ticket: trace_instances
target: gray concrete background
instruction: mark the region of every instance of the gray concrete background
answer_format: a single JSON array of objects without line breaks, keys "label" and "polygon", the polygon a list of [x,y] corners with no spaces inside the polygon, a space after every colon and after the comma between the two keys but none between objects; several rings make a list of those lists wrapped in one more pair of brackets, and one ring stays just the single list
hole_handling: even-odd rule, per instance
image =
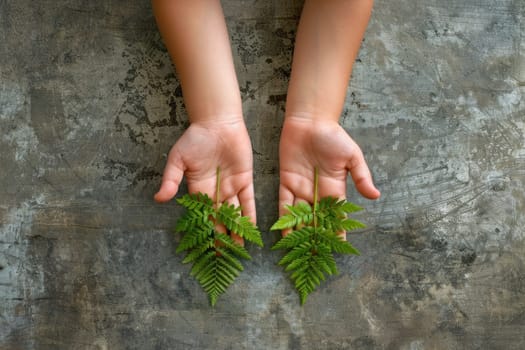
[{"label": "gray concrete background", "polygon": [[522,99],[525,83],[525,0],[378,0],[349,87],[342,124],[363,148],[383,197],[375,203],[359,198],[351,188],[349,198],[367,208],[357,216],[369,227],[348,237],[364,253],[359,257],[338,257],[341,273],[327,282],[302,308],[288,278],[276,264],[282,253],[268,250],[278,236],[267,231],[277,216],[278,164],[277,149],[296,25],[302,1],[224,0],[247,123],[254,147],[258,219],[265,238],[265,249],[250,247],[254,260],[213,310],[174,248],[179,238],[170,233],[181,211],[175,204],[157,205],[151,199],[159,184],[168,150],[187,125],[180,88],[155,25],[148,1],[0,0],[0,349],[525,349],[525,107]]}]

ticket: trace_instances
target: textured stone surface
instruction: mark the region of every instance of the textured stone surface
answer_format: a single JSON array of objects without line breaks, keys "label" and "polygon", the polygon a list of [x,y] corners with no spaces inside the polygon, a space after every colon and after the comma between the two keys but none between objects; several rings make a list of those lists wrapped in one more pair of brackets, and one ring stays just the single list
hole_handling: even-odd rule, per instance
[{"label": "textured stone surface", "polygon": [[303,308],[285,273],[275,265],[281,255],[267,247],[279,238],[267,230],[277,215],[278,162],[277,149],[296,25],[302,3],[298,1],[224,0],[248,127],[254,146],[258,218],[265,237],[265,249],[250,248],[255,258],[213,310],[206,297],[173,250],[178,238],[170,233],[181,211],[175,204],[157,205],[150,199],[158,186],[167,151],[187,125],[179,86],[153,20],[149,1],[0,0],[0,349],[525,349],[525,106],[522,99],[525,89],[525,0],[465,0],[377,1],[350,86],[342,123],[363,148],[383,196],[376,202],[364,201],[350,188],[349,197],[368,209],[357,216],[369,226],[362,232],[348,236],[363,253],[361,257],[338,257],[341,272],[310,297]]}]

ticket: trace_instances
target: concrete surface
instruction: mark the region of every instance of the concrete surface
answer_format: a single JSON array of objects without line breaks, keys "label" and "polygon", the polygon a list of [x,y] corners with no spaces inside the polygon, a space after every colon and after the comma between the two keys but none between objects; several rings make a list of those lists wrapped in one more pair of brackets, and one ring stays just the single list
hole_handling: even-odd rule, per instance
[{"label": "concrete surface", "polygon": [[203,292],[173,249],[179,238],[170,233],[181,211],[175,204],[157,205],[150,199],[158,186],[167,151],[187,125],[179,86],[153,20],[149,1],[0,0],[0,349],[413,349],[525,349],[525,106],[522,100],[525,83],[525,0],[378,0],[350,84],[342,123],[363,148],[383,196],[377,203],[358,198],[353,188],[348,196],[368,210],[357,215],[369,228],[348,237],[364,253],[359,257],[338,257],[341,271],[301,306],[288,278],[276,264],[282,253],[268,250],[278,237],[267,230],[277,215],[278,163],[277,148],[295,31],[302,1],[224,0],[248,126],[254,146],[258,218],[265,237],[265,249],[250,248],[254,258],[237,282],[212,310]]}]

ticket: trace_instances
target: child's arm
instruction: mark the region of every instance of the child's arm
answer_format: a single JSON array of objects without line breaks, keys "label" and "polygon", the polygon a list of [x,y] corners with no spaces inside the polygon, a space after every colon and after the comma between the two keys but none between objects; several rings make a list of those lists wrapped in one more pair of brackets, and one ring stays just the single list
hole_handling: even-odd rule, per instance
[{"label": "child's arm", "polygon": [[286,107],[285,121],[281,137],[280,150],[280,209],[282,214],[284,205],[300,201],[313,201],[313,167],[319,167],[319,190],[321,196],[346,197],[346,179],[349,171],[357,189],[363,196],[373,199],[378,198],[380,194],[373,184],[371,176],[359,146],[353,141],[338,123],[343,107],[352,66],[355,59],[371,14],[372,0],[306,0],[300,22],[297,35]]},{"label": "child's arm", "polygon": [[291,81],[290,79],[286,109],[287,115],[294,114],[310,118],[319,118],[326,120],[338,121],[343,107],[351,71],[370,17],[373,1],[369,0],[307,0],[304,6],[298,30],[294,52]]},{"label": "child's arm", "polygon": [[152,0],[153,8],[159,29],[172,59],[182,86],[186,107],[191,122],[213,121],[228,119],[242,120],[241,99],[233,63],[229,39],[221,5],[219,0]]},{"label": "child's arm", "polygon": [[226,201],[243,207],[243,214],[251,217],[255,222],[255,209],[252,172],[252,152],[250,140],[243,120],[241,98],[233,63],[229,39],[221,5],[219,0],[152,0],[153,8],[163,39],[173,61],[181,83],[186,107],[191,125],[173,147],[169,154],[160,190],[155,196],[156,201],[162,202],[169,201],[177,192],[184,173],[186,177],[189,192],[203,192],[215,198],[216,172],[218,166],[221,170],[221,201]]}]

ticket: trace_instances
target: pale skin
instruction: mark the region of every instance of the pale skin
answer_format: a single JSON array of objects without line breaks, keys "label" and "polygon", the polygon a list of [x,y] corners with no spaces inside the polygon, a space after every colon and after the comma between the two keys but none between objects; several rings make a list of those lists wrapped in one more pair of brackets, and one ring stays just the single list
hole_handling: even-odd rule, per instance
[{"label": "pale skin", "polygon": [[[313,202],[313,167],[319,168],[319,195],[346,198],[346,176],[351,175],[357,190],[366,198],[375,199],[381,195],[374,185],[370,172],[360,148],[338,123],[343,108],[349,77],[371,13],[372,0],[305,0],[297,35],[280,146],[279,214],[285,213],[285,206],[300,201]],[[191,125],[175,144],[169,153],[160,189],[155,196],[155,201],[164,202],[174,198],[185,175],[190,193],[204,192],[215,200],[216,168],[221,168],[220,200],[241,206],[244,214],[256,221],[253,181],[253,164],[251,143],[244,123],[240,93],[235,73],[227,29],[219,0],[152,0],[155,17],[167,48],[174,63],[182,86],[184,98]]]}]

